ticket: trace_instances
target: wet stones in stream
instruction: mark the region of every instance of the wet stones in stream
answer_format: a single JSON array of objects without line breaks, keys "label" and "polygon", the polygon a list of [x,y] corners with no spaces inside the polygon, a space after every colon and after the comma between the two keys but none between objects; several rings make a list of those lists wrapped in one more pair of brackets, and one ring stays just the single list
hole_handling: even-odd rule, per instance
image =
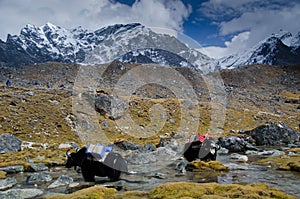
[{"label": "wet stones in stream", "polygon": [[28,174],[28,175],[26,179],[26,183],[29,184],[41,184],[46,182],[50,182],[52,179],[52,177],[49,172],[38,172],[40,173],[36,173]]},{"label": "wet stones in stream", "polygon": [[11,177],[8,178],[0,180],[0,191],[6,190],[12,187],[17,184],[17,182],[15,178]]},{"label": "wet stones in stream", "polygon": [[34,198],[43,195],[44,192],[43,191],[38,189],[31,188],[29,189],[12,189],[1,192],[0,193],[0,198],[3,199],[17,199]]}]

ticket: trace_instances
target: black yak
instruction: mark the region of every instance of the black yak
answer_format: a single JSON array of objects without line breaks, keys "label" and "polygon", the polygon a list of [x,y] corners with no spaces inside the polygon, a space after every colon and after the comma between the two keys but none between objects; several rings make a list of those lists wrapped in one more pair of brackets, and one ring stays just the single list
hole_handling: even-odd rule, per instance
[{"label": "black yak", "polygon": [[183,154],[187,161],[190,161],[188,162],[198,159],[206,161],[215,160],[216,160],[217,156],[217,151],[219,148],[219,147],[216,143],[211,137],[207,136],[197,135],[194,140],[192,140],[189,142],[185,143],[184,148]]},{"label": "black yak", "polygon": [[81,168],[82,175],[85,181],[90,182],[94,182],[95,180],[95,176],[104,177],[108,177],[112,180],[118,180],[121,174],[121,172],[127,172],[127,164],[120,154],[114,152],[110,152],[108,153],[103,161],[100,161],[91,155],[86,153],[87,148],[83,147],[75,153],[75,152],[69,154],[68,151],[66,152],[67,158],[65,165],[66,168],[70,168],[74,166],[76,168],[77,166]]}]

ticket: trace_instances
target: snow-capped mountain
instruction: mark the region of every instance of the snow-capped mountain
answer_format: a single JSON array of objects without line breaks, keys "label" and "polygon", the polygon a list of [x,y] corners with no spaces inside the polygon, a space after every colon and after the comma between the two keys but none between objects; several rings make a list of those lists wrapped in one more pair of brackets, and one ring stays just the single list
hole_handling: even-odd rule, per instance
[{"label": "snow-capped mountain", "polygon": [[243,52],[228,56],[219,59],[217,68],[221,69],[232,68],[253,64],[282,65],[300,63],[300,32],[294,36],[290,33],[285,31],[281,31],[275,34],[274,34],[255,45],[251,48]]},{"label": "snow-capped mountain", "polygon": [[[173,53],[178,55],[185,59],[199,70],[206,73],[214,70],[216,65],[215,60],[193,49],[191,49],[181,42],[176,38],[167,34],[159,34],[144,26],[139,24],[132,28],[125,31],[118,31],[113,34],[108,35],[92,52],[86,58],[85,62],[91,64],[101,63],[105,63],[109,62],[126,54],[130,52],[136,51],[140,49],[159,49]],[[164,55],[156,55],[162,57]],[[168,62],[172,62],[171,60]]]},{"label": "snow-capped mountain", "polygon": [[140,63],[159,64],[165,66],[177,66],[188,67],[192,68],[197,69],[197,68],[187,61],[187,60],[180,56],[172,52],[160,49],[146,48],[148,49],[140,49],[126,53],[126,54],[116,60],[116,61],[130,63]]},{"label": "snow-capped mountain", "polygon": [[21,30],[19,35],[8,35],[6,42],[0,41],[0,66],[18,66],[53,61],[58,62],[77,63],[94,64],[107,63],[117,59],[130,62],[155,63],[163,65],[176,65],[184,67],[191,67],[206,73],[219,69],[233,68],[245,65],[254,64],[262,64],[279,65],[300,63],[300,32],[294,36],[290,33],[285,31],[281,31],[268,37],[251,48],[239,53],[222,58],[218,60],[212,59],[196,50],[190,48],[173,36],[157,33],[146,27],[138,23],[126,24],[118,24],[101,28],[95,31],[90,31],[82,27],[78,27],[70,30],[48,23],[40,27],[33,25],[27,25]]},{"label": "snow-capped mountain", "polygon": [[[130,52],[136,51],[140,49],[153,48],[168,51],[182,57],[198,69],[204,72],[208,72],[214,70],[215,64],[214,60],[203,54],[195,50],[191,49],[174,37],[166,34],[161,34],[154,32],[150,29],[138,23],[128,24],[118,24],[101,28],[95,31],[90,31],[81,27],[70,30],[48,23],[40,27],[32,25],[27,25],[21,30],[20,35],[12,36],[8,35],[6,43],[0,40],[0,65],[5,66],[17,66],[50,61],[78,63],[93,64],[97,64],[110,62]],[[157,56],[166,61],[168,57],[162,58],[166,53]],[[191,66],[187,63],[186,67]],[[169,60],[170,64],[173,61]]]}]

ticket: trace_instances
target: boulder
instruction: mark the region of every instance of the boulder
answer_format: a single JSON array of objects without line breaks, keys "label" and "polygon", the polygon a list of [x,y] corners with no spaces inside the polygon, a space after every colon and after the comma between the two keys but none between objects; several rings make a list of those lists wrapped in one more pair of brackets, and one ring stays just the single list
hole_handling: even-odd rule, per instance
[{"label": "boulder", "polygon": [[11,189],[6,191],[0,192],[0,198],[3,199],[20,199],[35,198],[42,195],[43,193],[44,192],[38,189]]},{"label": "boulder", "polygon": [[156,156],[157,155],[152,152],[153,153],[144,153],[137,150],[135,151],[129,155],[130,156],[125,159],[129,162],[128,163],[136,165],[140,165],[153,163],[157,162]]},{"label": "boulder", "polygon": [[236,136],[226,136],[224,137],[220,137],[218,140],[217,144],[224,148],[228,149],[230,153],[231,152],[244,152],[247,150],[257,150],[255,151],[259,150],[252,145],[246,141],[242,138],[240,138]]},{"label": "boulder", "polygon": [[65,142],[63,143],[62,143],[56,148],[60,149],[73,148],[77,149],[75,148],[80,148],[79,145],[74,142]]},{"label": "boulder", "polygon": [[0,154],[2,154],[10,152],[16,152],[21,150],[22,141],[13,135],[8,133],[5,133],[0,135]]},{"label": "boulder", "polygon": [[271,122],[267,123],[267,124],[259,126],[253,130],[242,132],[252,137],[255,141],[257,146],[268,146],[285,145],[295,143],[299,141],[299,138],[300,134],[285,124],[278,124]]},{"label": "boulder", "polygon": [[186,168],[188,164],[188,161],[184,159],[182,160],[176,164],[175,168],[174,169],[182,173],[185,173],[186,172]]},{"label": "boulder", "polygon": [[9,166],[0,168],[0,171],[3,171],[7,173],[7,174],[16,173],[23,172],[24,170],[24,166],[22,165],[17,165],[13,166]]},{"label": "boulder", "polygon": [[228,157],[231,157],[229,158],[235,160],[239,162],[247,162],[248,160],[248,156],[235,153],[232,154]]},{"label": "boulder", "polygon": [[29,184],[37,184],[51,181],[52,179],[52,178],[49,174],[45,172],[40,172],[42,173],[37,173],[29,174],[26,179],[26,183]]},{"label": "boulder", "polygon": [[16,184],[17,184],[17,182],[15,178],[10,177],[2,180],[0,180],[0,190],[2,191],[8,189],[12,187]]},{"label": "boulder", "polygon": [[147,152],[155,151],[156,149],[156,147],[151,143],[147,143],[147,145],[146,143],[142,149],[142,151]]},{"label": "boulder", "polygon": [[28,172],[32,172],[47,171],[48,169],[48,167],[46,165],[42,164],[31,164],[28,168],[27,172],[28,170]]},{"label": "boulder", "polygon": [[58,187],[71,184],[73,183],[73,178],[70,177],[65,175],[63,175],[61,176],[51,184],[48,187],[49,189]]},{"label": "boulder", "polygon": [[129,142],[129,141],[122,140],[122,141],[115,142],[114,145],[115,145],[123,150],[142,150],[143,147],[140,145],[133,142]]},{"label": "boulder", "polygon": [[140,165],[154,163],[160,161],[168,161],[176,159],[179,156],[177,152],[173,151],[171,148],[165,147],[160,147],[156,150],[151,152],[145,152],[138,150],[133,151],[126,159],[128,162],[129,163],[137,165]]},{"label": "boulder", "polygon": [[124,101],[120,99],[120,98],[116,96],[112,96],[102,92],[103,93],[99,93],[93,98],[93,102],[95,106],[96,111],[103,115],[107,115],[112,119],[117,119],[123,116],[124,112],[125,111],[127,107]]}]

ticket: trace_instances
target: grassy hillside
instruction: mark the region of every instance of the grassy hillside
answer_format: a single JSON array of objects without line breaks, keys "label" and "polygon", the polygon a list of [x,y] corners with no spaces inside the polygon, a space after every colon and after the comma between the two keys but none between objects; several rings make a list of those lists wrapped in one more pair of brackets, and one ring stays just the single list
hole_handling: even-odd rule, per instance
[{"label": "grassy hillside", "polygon": [[[127,99],[130,104],[129,112],[136,125],[144,129],[151,121],[151,107],[160,104],[164,111],[163,117],[166,121],[162,128],[156,129],[152,136],[134,136],[126,134],[118,126],[118,120],[112,120],[106,115],[96,114],[99,126],[111,143],[118,139],[124,139],[143,144],[149,142],[157,144],[161,135],[185,131],[193,134],[186,129],[179,129],[182,123],[186,126],[192,126],[198,122],[197,131],[202,133],[211,130],[211,110],[219,107],[225,110],[224,114],[225,120],[224,124],[215,128],[222,134],[227,134],[234,130],[247,130],[269,121],[284,122],[299,132],[300,110],[300,73],[299,66],[291,66],[283,68],[261,65],[254,65],[230,70],[226,70],[209,75],[220,75],[224,83],[226,104],[215,104],[211,101],[208,88],[201,74],[185,68],[175,68],[192,86],[197,96],[197,105],[182,106],[186,99],[177,98],[171,90],[161,85],[150,84],[139,88]],[[2,164],[13,164],[17,161],[24,162],[24,157],[29,156],[35,150],[35,157],[42,156],[41,161],[52,163],[62,163],[64,159],[64,150],[53,152],[61,142],[74,142],[83,144],[74,129],[78,121],[78,116],[73,113],[72,107],[73,97],[80,94],[77,89],[74,93],[73,85],[78,83],[78,76],[79,66],[71,64],[51,63],[34,65],[17,69],[6,68],[2,70],[0,78],[4,84],[0,88],[0,133],[12,133],[24,141],[36,143],[36,149],[27,149],[21,152],[12,160],[8,158],[10,154],[0,155]],[[92,78],[96,78],[96,89],[112,94],[114,90],[114,86],[123,75],[138,65],[125,64],[125,69],[121,69],[120,64],[116,63],[104,68],[107,66],[93,66],[91,71],[85,75],[84,81],[88,81]],[[11,79],[13,86],[9,87],[4,86],[6,79]],[[38,149],[40,143],[48,145],[47,149]],[[86,93],[89,88],[87,86],[82,88],[82,94]],[[188,110],[181,109],[189,106]],[[88,78],[90,73],[93,77]]]}]

